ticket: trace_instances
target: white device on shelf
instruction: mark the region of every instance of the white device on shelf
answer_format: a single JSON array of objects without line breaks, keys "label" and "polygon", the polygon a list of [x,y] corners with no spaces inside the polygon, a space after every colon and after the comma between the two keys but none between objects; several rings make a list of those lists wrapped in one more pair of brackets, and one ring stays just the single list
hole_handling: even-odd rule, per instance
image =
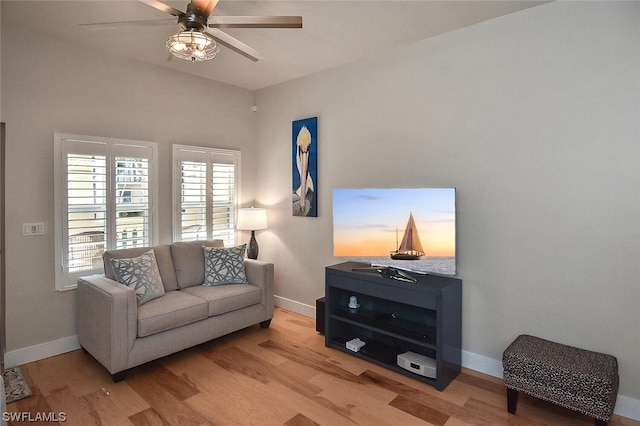
[{"label": "white device on shelf", "polygon": [[351,309],[356,309],[360,307],[360,304],[359,304],[356,296],[351,296],[350,299],[348,306]]},{"label": "white device on shelf", "polygon": [[397,364],[402,368],[425,377],[436,378],[436,360],[423,355],[409,351],[398,355],[397,356]]},{"label": "white device on shelf", "polygon": [[346,342],[346,348],[354,352],[358,352],[366,343],[358,338],[356,338]]}]

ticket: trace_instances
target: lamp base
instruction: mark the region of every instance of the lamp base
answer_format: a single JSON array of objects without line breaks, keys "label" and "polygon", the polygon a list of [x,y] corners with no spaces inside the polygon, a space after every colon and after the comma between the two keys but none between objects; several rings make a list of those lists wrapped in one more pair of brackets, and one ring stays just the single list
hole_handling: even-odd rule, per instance
[{"label": "lamp base", "polygon": [[247,249],[247,257],[250,259],[257,259],[259,251],[259,249],[257,241],[255,237],[255,231],[251,231],[251,236]]}]

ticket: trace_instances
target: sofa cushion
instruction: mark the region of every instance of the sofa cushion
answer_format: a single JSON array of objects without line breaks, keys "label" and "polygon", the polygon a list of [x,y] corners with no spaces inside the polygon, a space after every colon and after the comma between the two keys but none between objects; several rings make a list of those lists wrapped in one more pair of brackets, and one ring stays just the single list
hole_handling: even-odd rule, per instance
[{"label": "sofa cushion", "polygon": [[[169,245],[160,245],[153,248],[162,281],[166,292],[178,289],[177,281]],[[135,248],[123,249],[106,251],[103,255],[104,269],[105,276],[110,279],[116,280],[115,274],[111,263],[111,259],[120,259],[137,257],[151,249],[153,247],[137,247]]]},{"label": "sofa cushion", "polygon": [[135,290],[138,306],[157,298],[163,296],[165,292],[156,261],[154,251],[151,249],[137,257],[125,259],[111,259],[111,261],[117,281]]},{"label": "sofa cushion", "polygon": [[168,292],[163,296],[153,300],[139,307],[137,324],[138,332],[138,337],[143,337],[178,327],[207,318],[207,302],[203,299],[177,290]]},{"label": "sofa cushion", "polygon": [[247,281],[244,263],[244,256],[246,245],[227,248],[207,247],[203,247],[205,268],[204,286],[210,286],[237,283],[246,283]]},{"label": "sofa cushion", "polygon": [[214,316],[260,303],[262,297],[261,288],[250,284],[229,284],[220,286],[200,286],[190,287],[181,291],[187,293],[207,301],[208,305],[208,316]]},{"label": "sofa cushion", "polygon": [[180,242],[171,243],[171,254],[177,280],[177,286],[181,289],[203,284],[204,280],[204,260],[202,247],[223,247],[225,243],[221,240],[196,240],[198,241]]}]

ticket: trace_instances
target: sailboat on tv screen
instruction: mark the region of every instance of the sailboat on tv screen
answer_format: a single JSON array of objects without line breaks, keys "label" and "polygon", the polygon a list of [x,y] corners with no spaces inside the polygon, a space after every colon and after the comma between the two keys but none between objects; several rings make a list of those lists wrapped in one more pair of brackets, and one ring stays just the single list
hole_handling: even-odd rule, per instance
[{"label": "sailboat on tv screen", "polygon": [[410,213],[409,219],[401,242],[396,251],[392,251],[390,254],[391,259],[398,260],[418,260],[425,255],[425,253],[421,243],[412,213]]}]

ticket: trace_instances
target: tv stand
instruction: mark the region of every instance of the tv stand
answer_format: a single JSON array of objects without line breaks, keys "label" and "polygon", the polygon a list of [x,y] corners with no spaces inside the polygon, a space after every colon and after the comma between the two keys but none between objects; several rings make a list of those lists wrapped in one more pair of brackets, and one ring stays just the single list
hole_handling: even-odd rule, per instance
[{"label": "tv stand", "polygon": [[[371,265],[355,262],[346,262],[325,268],[325,345],[370,361],[434,386],[441,391],[459,374],[461,362],[461,307],[462,281],[458,278],[433,274],[425,275],[411,275],[415,282],[398,280],[364,271]],[[422,375],[399,366],[397,362],[397,355],[412,352],[435,360],[435,378]],[[355,338],[365,343],[356,351],[352,350],[354,345],[346,345]],[[352,296],[357,297],[358,308],[349,308]]]}]

